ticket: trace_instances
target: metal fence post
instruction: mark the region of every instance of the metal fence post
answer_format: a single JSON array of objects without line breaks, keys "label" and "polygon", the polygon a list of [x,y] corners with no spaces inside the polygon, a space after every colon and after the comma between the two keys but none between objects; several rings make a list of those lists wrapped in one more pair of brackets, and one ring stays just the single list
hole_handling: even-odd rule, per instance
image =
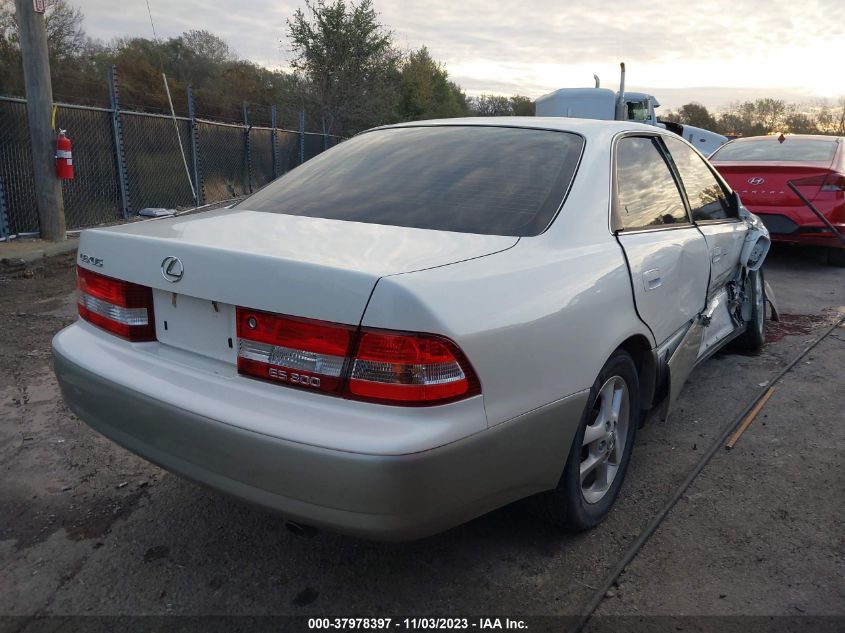
[{"label": "metal fence post", "polygon": [[205,197],[203,184],[201,176],[199,153],[198,124],[196,118],[192,87],[190,84],[187,88],[188,109],[188,113],[190,120],[192,162],[194,185],[197,196],[196,204],[200,205],[205,202]]},{"label": "metal fence post", "polygon": [[278,153],[277,130],[277,107],[275,104],[271,106],[271,141],[272,163],[272,178],[274,179],[278,178]]},{"label": "metal fence post", "polygon": [[326,126],[325,115],[323,115],[322,118],[323,145],[323,151],[328,150],[328,135],[326,131]]},{"label": "metal fence post", "polygon": [[129,199],[126,178],[125,150],[122,135],[122,129],[119,111],[119,99],[117,77],[117,69],[115,65],[112,65],[109,72],[109,89],[115,151],[119,184],[120,200],[122,213],[125,219],[129,217]]},{"label": "metal fence post", "polygon": [[8,216],[2,176],[0,176],[0,240],[8,240],[10,236],[10,228]]},{"label": "metal fence post", "polygon": [[299,117],[299,125],[300,147],[300,164],[304,163],[305,159],[305,114],[304,110],[300,110]]},{"label": "metal fence post", "polygon": [[253,192],[253,179],[251,159],[250,134],[250,127],[248,117],[248,108],[247,101],[243,100],[244,142],[244,156],[246,161],[247,173],[247,186],[249,194]]}]

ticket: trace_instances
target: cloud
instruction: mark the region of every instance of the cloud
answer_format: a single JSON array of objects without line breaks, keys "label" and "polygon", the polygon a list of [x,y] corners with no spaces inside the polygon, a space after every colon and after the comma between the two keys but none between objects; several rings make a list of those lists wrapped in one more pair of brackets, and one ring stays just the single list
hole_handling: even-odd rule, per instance
[{"label": "cloud", "polygon": [[[393,30],[397,42],[409,49],[427,45],[456,81],[470,92],[520,93],[535,97],[562,86],[591,85],[594,71],[612,88],[618,80],[618,61],[625,61],[629,68],[628,82],[653,86],[660,99],[659,89],[675,90],[699,86],[718,86],[728,90],[765,89],[829,96],[845,93],[845,73],[831,73],[831,61],[842,59],[845,37],[845,15],[841,0],[714,0],[680,3],[675,0],[657,0],[636,4],[614,0],[497,0],[426,0],[375,0],[383,22]],[[286,66],[290,56],[283,45],[285,22],[304,3],[294,0],[237,2],[233,0],[186,0],[176,3],[150,0],[159,37],[171,37],[191,28],[205,28],[225,38],[241,56],[271,66]],[[112,0],[79,0],[90,34],[105,39],[123,35],[151,36],[145,2],[118,3]]]}]

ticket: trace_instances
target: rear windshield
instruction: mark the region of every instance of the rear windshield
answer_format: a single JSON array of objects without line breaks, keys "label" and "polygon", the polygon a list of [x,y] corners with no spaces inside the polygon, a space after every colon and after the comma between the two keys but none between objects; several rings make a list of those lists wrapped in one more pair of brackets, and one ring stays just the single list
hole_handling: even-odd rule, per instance
[{"label": "rear windshield", "polygon": [[308,161],[237,205],[243,209],[292,215],[468,233],[516,236],[530,236],[540,234],[552,221],[573,178],[583,146],[583,138],[573,133],[519,128],[476,126],[436,126],[383,129],[361,134]]},{"label": "rear windshield", "polygon": [[838,142],[834,139],[829,140],[803,139],[787,137],[783,143],[778,142],[774,136],[757,140],[746,140],[730,143],[717,150],[710,160],[727,161],[790,161],[823,162],[830,163],[833,159]]}]

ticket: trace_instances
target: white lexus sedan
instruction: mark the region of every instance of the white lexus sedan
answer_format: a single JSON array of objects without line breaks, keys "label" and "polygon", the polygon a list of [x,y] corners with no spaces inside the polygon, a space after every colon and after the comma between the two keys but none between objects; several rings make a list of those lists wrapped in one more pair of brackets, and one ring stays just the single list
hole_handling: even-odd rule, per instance
[{"label": "white lexus sedan", "polygon": [[294,526],[312,526],[378,539],[411,539],[433,534],[526,496],[537,514],[569,530],[590,529],[606,516],[620,491],[638,426],[649,409],[666,415],[692,367],[729,342],[753,349],[762,346],[765,326],[765,288],[760,268],[770,245],[766,230],[697,151],[673,133],[634,123],[552,118],[483,118],[408,123],[366,131],[313,159],[231,208],[82,232],[78,254],[79,321],[54,337],[55,370],[67,404],[87,424],[128,449],[177,474],[282,514]]}]

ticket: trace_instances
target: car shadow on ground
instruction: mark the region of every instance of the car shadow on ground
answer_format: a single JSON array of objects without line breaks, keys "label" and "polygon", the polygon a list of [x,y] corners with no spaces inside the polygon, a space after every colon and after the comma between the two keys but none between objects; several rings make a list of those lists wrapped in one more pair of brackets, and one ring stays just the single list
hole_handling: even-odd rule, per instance
[{"label": "car shadow on ground", "polygon": [[820,267],[831,268],[827,263],[826,253],[824,249],[816,247],[808,247],[776,242],[773,242],[763,267],[783,266],[796,270],[812,270]]}]

